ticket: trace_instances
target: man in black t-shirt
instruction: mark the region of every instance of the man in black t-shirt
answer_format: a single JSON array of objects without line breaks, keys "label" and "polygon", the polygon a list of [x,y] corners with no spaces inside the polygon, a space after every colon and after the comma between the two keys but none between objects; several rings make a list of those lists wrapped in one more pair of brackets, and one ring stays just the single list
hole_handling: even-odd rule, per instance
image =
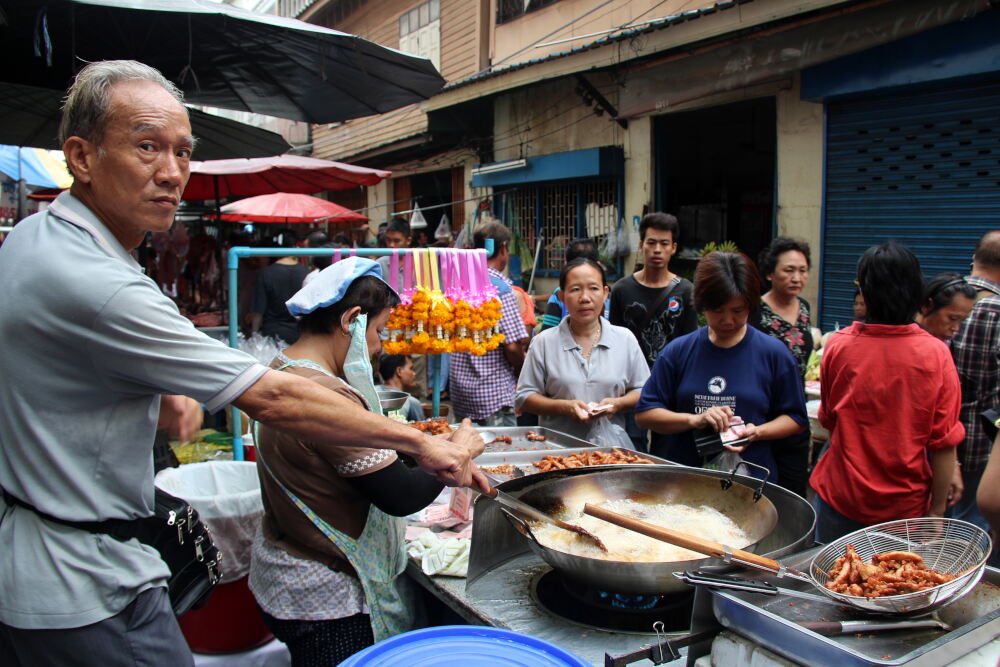
[{"label": "man in black t-shirt", "polygon": [[611,323],[630,329],[636,337],[649,366],[652,367],[660,351],[673,339],[697,329],[697,318],[692,301],[693,284],[689,281],[669,271],[669,263],[677,248],[679,225],[675,216],[655,211],[644,216],[640,224],[640,251],[643,256],[643,268],[615,283],[611,291],[609,319]]}]

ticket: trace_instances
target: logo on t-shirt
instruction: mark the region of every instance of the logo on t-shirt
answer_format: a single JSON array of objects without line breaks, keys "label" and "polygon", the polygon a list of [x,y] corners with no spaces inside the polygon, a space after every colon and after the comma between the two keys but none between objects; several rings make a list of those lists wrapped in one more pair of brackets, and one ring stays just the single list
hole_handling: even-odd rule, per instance
[{"label": "logo on t-shirt", "polygon": [[668,303],[668,310],[673,313],[677,312],[680,308],[681,304],[677,298],[671,297]]},{"label": "logo on t-shirt", "polygon": [[708,390],[714,394],[719,394],[725,390],[727,385],[726,379],[720,376],[715,376],[710,379],[708,383]]}]

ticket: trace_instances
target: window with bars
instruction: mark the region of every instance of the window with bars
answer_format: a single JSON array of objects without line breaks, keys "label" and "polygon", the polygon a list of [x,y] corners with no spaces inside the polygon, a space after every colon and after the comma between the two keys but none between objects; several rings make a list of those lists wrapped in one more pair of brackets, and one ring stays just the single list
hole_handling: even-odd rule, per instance
[{"label": "window with bars", "polygon": [[507,223],[533,254],[540,235],[543,242],[539,271],[551,275],[559,272],[564,264],[565,248],[576,237],[589,237],[601,244],[610,232],[615,231],[620,218],[619,181],[613,179],[580,183],[555,183],[524,187],[506,194],[505,213]]}]

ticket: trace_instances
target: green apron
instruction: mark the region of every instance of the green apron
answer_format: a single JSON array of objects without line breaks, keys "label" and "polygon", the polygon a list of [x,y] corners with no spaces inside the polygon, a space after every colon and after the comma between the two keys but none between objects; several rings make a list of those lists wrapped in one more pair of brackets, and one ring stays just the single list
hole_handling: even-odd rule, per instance
[{"label": "green apron", "polygon": [[[369,509],[364,530],[358,539],[354,539],[331,526],[308,507],[272,473],[261,456],[261,447],[256,447],[257,460],[267,471],[289,498],[330,541],[342,551],[358,575],[366,598],[374,637],[377,642],[411,629],[413,621],[412,598],[406,579],[398,579],[407,566],[407,556],[404,539],[405,523],[403,519],[386,514],[373,505]],[[320,365],[308,360],[293,360],[278,367],[279,371],[291,366],[308,367],[335,377]]]}]

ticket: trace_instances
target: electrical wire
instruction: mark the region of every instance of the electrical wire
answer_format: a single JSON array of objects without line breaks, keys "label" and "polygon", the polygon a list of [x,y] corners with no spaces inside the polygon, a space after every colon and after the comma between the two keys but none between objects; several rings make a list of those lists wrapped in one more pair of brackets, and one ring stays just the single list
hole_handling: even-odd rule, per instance
[{"label": "electrical wire", "polygon": [[492,71],[498,66],[532,47],[553,35],[558,33],[596,11],[617,0],[604,0],[604,2],[585,12],[572,20],[548,33],[502,59],[477,72],[474,76],[478,76],[481,74]]}]

